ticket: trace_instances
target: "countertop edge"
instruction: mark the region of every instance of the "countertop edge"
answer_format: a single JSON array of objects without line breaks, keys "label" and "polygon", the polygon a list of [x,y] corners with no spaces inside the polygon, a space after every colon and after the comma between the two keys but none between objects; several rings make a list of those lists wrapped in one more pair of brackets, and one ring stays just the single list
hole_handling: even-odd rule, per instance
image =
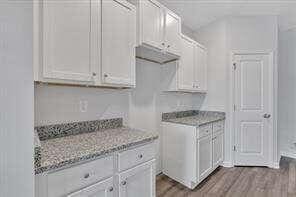
[{"label": "countertop edge", "polygon": [[166,122],[171,123],[184,125],[198,127],[208,124],[223,120],[227,119],[225,118],[227,117],[223,117],[213,120],[209,121],[199,124],[190,124],[178,122],[172,121],[170,119],[166,120],[162,120],[162,122]]},{"label": "countertop edge", "polygon": [[64,161],[58,164],[57,164],[35,168],[35,175],[39,175],[45,173],[46,173],[57,170],[66,168],[66,166],[69,166],[74,165],[77,163],[91,161],[97,159],[101,158],[99,157],[104,157],[109,155],[115,152],[119,151],[123,151],[129,148],[143,144],[154,141],[155,140],[159,138],[158,134],[154,136],[139,141],[133,142],[126,144],[121,145],[117,147],[112,148],[108,150],[106,150],[92,154],[87,155]]}]

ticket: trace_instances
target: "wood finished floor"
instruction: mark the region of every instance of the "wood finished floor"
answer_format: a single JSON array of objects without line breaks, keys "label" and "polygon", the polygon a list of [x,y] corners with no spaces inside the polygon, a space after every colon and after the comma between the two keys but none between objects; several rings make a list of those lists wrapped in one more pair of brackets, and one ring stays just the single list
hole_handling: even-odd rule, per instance
[{"label": "wood finished floor", "polygon": [[296,197],[296,160],[287,158],[282,158],[280,164],[280,169],[272,169],[261,167],[237,167],[229,168],[219,167],[216,171],[193,190],[191,190],[171,179],[164,175],[159,175],[156,180],[157,181],[156,188],[157,197]]}]

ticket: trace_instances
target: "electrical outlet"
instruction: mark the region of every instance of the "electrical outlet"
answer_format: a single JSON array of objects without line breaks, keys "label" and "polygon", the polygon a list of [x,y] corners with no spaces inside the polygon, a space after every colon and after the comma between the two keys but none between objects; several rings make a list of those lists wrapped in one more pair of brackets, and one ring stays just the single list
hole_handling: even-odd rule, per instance
[{"label": "electrical outlet", "polygon": [[81,111],[82,113],[87,112],[88,106],[88,101],[86,100],[81,100],[79,104],[80,113]]}]

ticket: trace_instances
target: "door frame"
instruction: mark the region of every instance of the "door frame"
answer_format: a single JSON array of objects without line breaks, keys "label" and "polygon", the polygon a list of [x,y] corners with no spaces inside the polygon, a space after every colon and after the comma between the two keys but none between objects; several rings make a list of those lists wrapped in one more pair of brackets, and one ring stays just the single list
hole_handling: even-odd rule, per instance
[{"label": "door frame", "polygon": [[235,166],[235,152],[233,148],[236,142],[235,137],[236,133],[234,129],[235,129],[235,115],[234,111],[235,97],[235,84],[234,69],[233,64],[235,55],[239,55],[264,54],[269,56],[269,61],[271,68],[269,71],[269,89],[270,105],[269,103],[270,112],[272,115],[272,122],[270,130],[271,130],[271,134],[268,139],[269,143],[268,162],[268,167],[273,168],[279,168],[279,162],[277,144],[277,115],[278,83],[278,70],[277,57],[277,53],[273,51],[260,51],[240,50],[235,51],[231,51],[230,54],[230,64],[229,62],[230,67],[229,71],[230,81],[230,102],[229,109],[230,115],[229,113],[230,125],[230,153],[231,151],[230,158],[230,166]]}]

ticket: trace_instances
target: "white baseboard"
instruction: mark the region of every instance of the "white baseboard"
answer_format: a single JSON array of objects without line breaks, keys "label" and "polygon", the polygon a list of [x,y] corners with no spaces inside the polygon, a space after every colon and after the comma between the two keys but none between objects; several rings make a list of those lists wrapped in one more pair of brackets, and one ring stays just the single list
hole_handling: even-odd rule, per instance
[{"label": "white baseboard", "polygon": [[282,156],[291,158],[296,159],[296,153],[284,151],[283,152],[282,150],[280,155]]},{"label": "white baseboard", "polygon": [[231,163],[233,162],[225,161],[222,163],[222,166],[228,168],[233,167],[235,166]]}]

